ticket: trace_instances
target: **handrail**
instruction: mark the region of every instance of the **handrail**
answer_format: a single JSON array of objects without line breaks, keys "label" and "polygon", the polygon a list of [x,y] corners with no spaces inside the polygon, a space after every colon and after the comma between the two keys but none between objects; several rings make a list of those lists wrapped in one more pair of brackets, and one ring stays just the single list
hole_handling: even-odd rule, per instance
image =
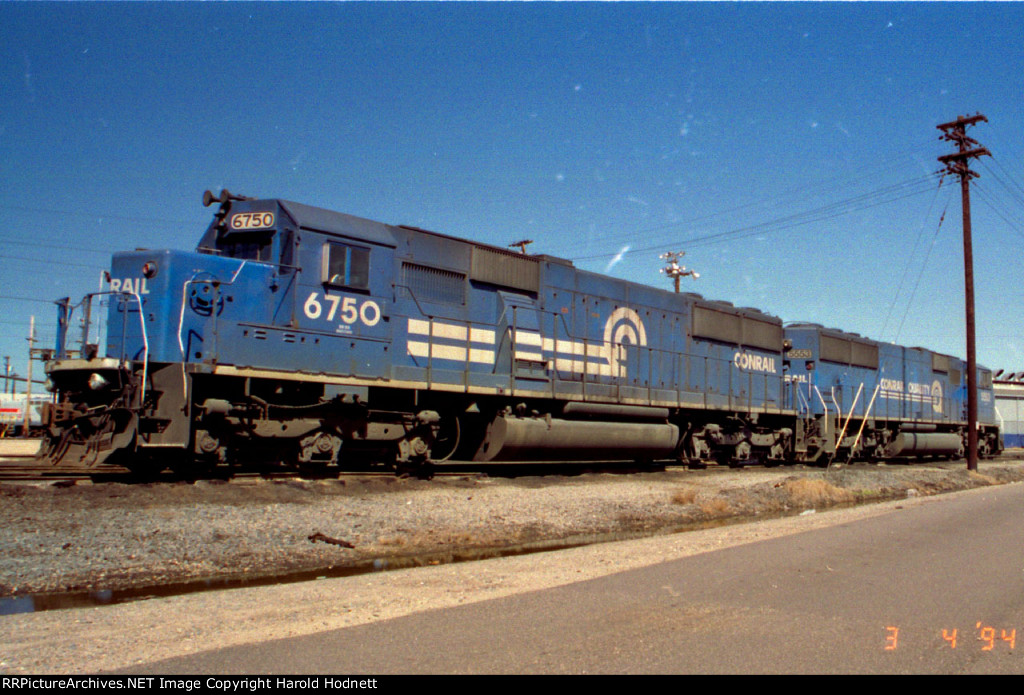
[{"label": "handrail", "polygon": [[143,369],[139,402],[140,409],[144,402],[146,385],[148,374],[148,357],[149,349],[148,336],[145,325],[145,321],[141,297],[137,292],[131,292],[138,304],[139,308],[140,327],[141,326],[144,350]]},{"label": "handrail", "polygon": [[845,422],[838,436],[837,437],[835,449],[830,458],[830,463],[841,446],[843,438],[851,420],[855,412],[856,407],[863,389],[863,382],[861,382],[855,395],[855,397]]},{"label": "handrail", "polygon": [[[90,307],[94,297],[106,295],[115,295],[123,299],[134,298],[138,306],[140,326],[143,343],[143,369],[142,382],[139,402],[140,408],[145,396],[146,382],[148,375],[148,361],[149,345],[143,309],[143,302],[141,296],[135,292],[113,291],[103,291],[86,294],[81,301],[73,306],[69,305],[64,330],[69,325],[75,309],[88,303]],[[122,365],[127,361],[124,343],[127,331],[127,309],[123,318],[122,337],[122,344],[120,352],[119,361]],[[87,337],[90,329],[90,320],[88,317],[83,323],[83,341],[87,341]],[[66,356],[66,349],[64,354],[57,357],[62,358]]]},{"label": "handrail", "polygon": [[[186,303],[187,299],[186,295],[188,286],[192,284],[211,284],[217,287],[221,285],[233,285],[241,271],[249,261],[243,259],[229,281],[222,281],[215,279],[197,279],[195,274],[183,283],[177,335],[179,348],[182,359],[181,363],[182,369],[183,400],[187,403],[188,399],[187,386],[187,377],[185,365],[188,360],[186,355],[182,336]],[[211,312],[211,316],[215,323],[217,319],[216,301],[214,301]]]},{"label": "handrail", "polygon": [[873,395],[863,418],[853,445],[851,448],[851,452],[856,450],[857,445],[858,445],[863,432],[880,388],[880,384],[876,384],[876,386]]},{"label": "handrail", "polygon": [[804,395],[799,387],[798,383],[794,382],[794,390],[798,397],[798,402],[802,402],[802,406],[804,411],[808,414],[810,413],[810,403]]},{"label": "handrail", "polygon": [[818,397],[823,407],[824,417],[824,430],[823,434],[827,437],[828,431],[828,424],[829,420],[828,415],[828,407],[817,386],[814,386],[814,391]]}]

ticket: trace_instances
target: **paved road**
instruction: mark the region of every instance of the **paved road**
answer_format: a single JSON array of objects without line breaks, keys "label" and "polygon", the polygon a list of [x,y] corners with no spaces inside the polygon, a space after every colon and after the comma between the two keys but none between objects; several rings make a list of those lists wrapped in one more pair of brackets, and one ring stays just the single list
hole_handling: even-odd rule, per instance
[{"label": "paved road", "polygon": [[813,672],[842,673],[1024,673],[1024,485],[1008,485],[963,495],[940,497],[883,516],[713,552],[572,585],[319,634],[197,654],[141,666],[148,672],[199,673],[687,673]]}]

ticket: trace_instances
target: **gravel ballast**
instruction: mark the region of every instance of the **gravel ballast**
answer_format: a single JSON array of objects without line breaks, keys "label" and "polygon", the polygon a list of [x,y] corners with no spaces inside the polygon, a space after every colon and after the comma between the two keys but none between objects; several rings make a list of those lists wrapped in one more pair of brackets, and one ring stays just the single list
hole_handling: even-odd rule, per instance
[{"label": "gravel ballast", "polygon": [[574,477],[552,476],[493,478],[479,474],[438,477],[429,481],[381,476],[354,476],[340,480],[262,479],[141,484],[0,484],[0,596],[122,589],[206,579],[239,579],[354,568],[431,564],[503,550],[577,544],[663,533],[729,520],[751,519],[854,503],[926,495],[1024,479],[1024,463],[984,462],[979,473],[969,473],[962,465],[854,466],[830,470],[794,468],[696,472],[680,469],[640,474],[590,473]]}]

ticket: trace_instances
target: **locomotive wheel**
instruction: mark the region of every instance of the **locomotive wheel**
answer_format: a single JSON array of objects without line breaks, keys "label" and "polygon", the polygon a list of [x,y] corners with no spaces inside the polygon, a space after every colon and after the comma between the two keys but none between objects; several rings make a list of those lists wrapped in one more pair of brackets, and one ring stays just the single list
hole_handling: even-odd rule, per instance
[{"label": "locomotive wheel", "polygon": [[423,480],[429,480],[433,478],[435,472],[433,462],[428,460],[420,461],[400,461],[395,463],[395,470],[396,476],[404,478],[413,477]]},{"label": "locomotive wheel", "polygon": [[188,452],[183,450],[171,451],[145,451],[135,455],[130,463],[125,464],[135,479],[143,481],[152,481],[157,479],[164,470],[170,469],[175,476],[183,480],[193,481],[207,477],[210,468],[208,464],[194,457]]},{"label": "locomotive wheel", "polygon": [[[213,467],[212,462],[196,458],[188,455],[184,452],[173,457],[167,462],[167,466],[173,471],[175,475],[183,479],[192,481],[210,477]],[[159,468],[159,464],[153,468]]]},{"label": "locomotive wheel", "polygon": [[125,461],[122,465],[130,471],[133,480],[144,482],[150,482],[155,481],[163,470],[168,466],[163,462],[158,462],[156,457],[152,455],[142,454],[138,454],[133,456],[131,461]]},{"label": "locomotive wheel", "polygon": [[708,468],[707,460],[701,457],[701,453],[707,453],[705,446],[704,441],[688,434],[682,441],[678,456],[680,462],[685,463],[690,470],[703,470]]},{"label": "locomotive wheel", "polygon": [[734,457],[730,451],[720,450],[714,453],[714,459],[718,465],[724,465],[730,468],[742,468],[742,463]]}]

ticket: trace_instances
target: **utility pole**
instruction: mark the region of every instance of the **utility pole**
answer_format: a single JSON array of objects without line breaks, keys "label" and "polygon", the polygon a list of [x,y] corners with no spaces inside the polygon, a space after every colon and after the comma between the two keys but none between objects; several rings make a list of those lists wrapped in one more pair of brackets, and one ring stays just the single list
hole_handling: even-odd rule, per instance
[{"label": "utility pole", "polygon": [[22,436],[26,438],[29,437],[31,407],[32,378],[33,347],[35,340],[34,315],[30,317],[30,330],[28,339],[29,347],[29,353],[28,368],[26,382],[24,420]]},{"label": "utility pole", "polygon": [[667,260],[669,264],[664,268],[660,269],[660,272],[673,279],[675,292],[680,293],[680,277],[691,276],[696,280],[700,277],[699,273],[695,271],[686,269],[685,266],[680,266],[678,262],[686,253],[681,251],[679,252],[667,252],[660,255],[660,258]]},{"label": "utility pole", "polygon": [[967,344],[968,434],[967,454],[968,470],[976,471],[978,442],[977,419],[977,370],[975,346],[975,322],[972,243],[969,192],[969,180],[979,175],[968,168],[969,159],[991,154],[986,148],[980,147],[978,142],[966,135],[966,128],[979,122],[987,122],[987,118],[979,113],[971,117],[960,116],[954,121],[936,126],[944,133],[940,139],[955,143],[959,148],[955,154],[941,156],[937,159],[946,166],[946,173],[958,175],[961,181],[965,278],[966,340]]},{"label": "utility pole", "polygon": [[5,355],[5,381],[3,393],[7,395],[10,383],[10,357]]}]

